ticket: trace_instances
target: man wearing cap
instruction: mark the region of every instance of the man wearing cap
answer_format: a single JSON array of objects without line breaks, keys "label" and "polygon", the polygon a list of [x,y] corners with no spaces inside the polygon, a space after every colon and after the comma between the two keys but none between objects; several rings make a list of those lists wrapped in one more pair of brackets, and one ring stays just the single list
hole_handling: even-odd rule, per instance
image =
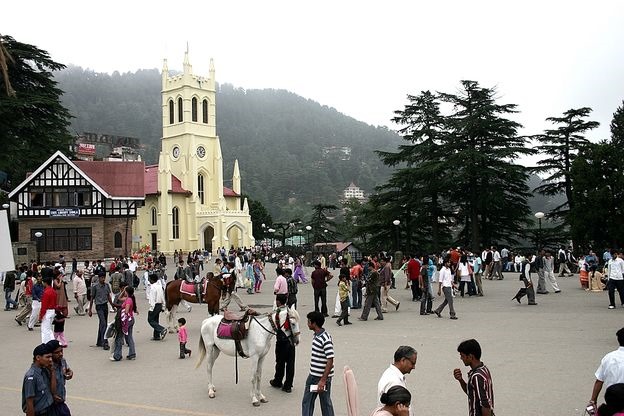
[{"label": "man wearing cap", "polygon": [[56,389],[56,377],[51,377],[52,365],[52,356],[48,346],[42,343],[33,350],[33,363],[24,376],[22,390],[22,408],[26,416],[46,415],[53,404],[54,400],[51,392]]},{"label": "man wearing cap", "polygon": [[65,381],[73,378],[73,371],[69,366],[63,356],[63,348],[57,339],[47,342],[46,344],[52,356],[52,370],[56,380],[56,389],[53,395],[54,400],[57,404],[66,402],[66,392]]}]

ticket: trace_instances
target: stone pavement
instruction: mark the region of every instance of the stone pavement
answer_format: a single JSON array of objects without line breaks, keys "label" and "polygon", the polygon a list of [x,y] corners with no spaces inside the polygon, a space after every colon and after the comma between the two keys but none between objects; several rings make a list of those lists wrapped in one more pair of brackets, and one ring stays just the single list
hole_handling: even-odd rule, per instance
[{"label": "stone pavement", "polygon": [[[418,314],[419,303],[411,303],[411,292],[403,289],[405,281],[400,279],[392,295],[402,302],[399,311],[385,314],[385,320],[363,322],[356,320],[359,310],[352,313],[353,325],[340,327],[329,317],[325,326],[334,339],[336,355],[332,397],[337,415],[346,415],[345,393],[341,371],[346,364],[353,368],[359,387],[360,415],[368,416],[376,404],[376,386],[379,376],[391,362],[396,346],[408,344],[418,349],[418,363],[407,379],[415,415],[430,414],[449,416],[467,414],[467,399],[452,376],[452,369],[462,366],[456,347],[461,340],[474,337],[482,344],[484,362],[492,371],[497,415],[579,415],[590,396],[596,368],[604,354],[617,348],[616,331],[624,325],[624,309],[608,310],[607,293],[589,293],[580,289],[578,277],[558,279],[563,293],[537,296],[538,306],[519,305],[510,300],[520,286],[516,273],[507,273],[504,281],[484,281],[485,297],[456,298],[457,321],[448,320],[448,310],[442,319]],[[136,361],[109,362],[109,352],[93,347],[97,331],[97,318],[75,316],[70,303],[71,317],[66,324],[66,336],[71,344],[64,353],[76,376],[67,383],[69,405],[74,415],[187,415],[206,416],[239,415],[249,412],[255,415],[299,415],[310,351],[311,334],[305,323],[305,314],[313,308],[312,288],[308,284],[299,286],[299,310],[303,317],[301,343],[297,348],[295,384],[290,395],[268,384],[273,375],[274,351],[272,347],[265,361],[261,384],[269,402],[253,409],[250,402],[250,371],[248,361],[239,359],[239,384],[235,385],[234,358],[220,354],[213,372],[218,397],[208,399],[204,361],[200,369],[195,369],[199,328],[206,315],[205,306],[195,305],[190,313],[180,312],[188,321],[189,347],[194,351],[191,359],[179,360],[176,334],[169,334],[163,342],[150,341],[151,328],[147,324],[147,303],[142,288],[136,292],[140,311],[135,327]],[[4,404],[1,414],[20,415],[22,378],[32,359],[32,349],[41,342],[39,330],[30,332],[14,323],[14,312],[0,312],[0,330],[4,357],[0,362],[0,399]],[[262,294],[242,295],[243,300],[266,312],[273,301],[272,291],[275,264],[269,264]],[[328,300],[330,315],[334,307],[337,279],[330,281]]]}]

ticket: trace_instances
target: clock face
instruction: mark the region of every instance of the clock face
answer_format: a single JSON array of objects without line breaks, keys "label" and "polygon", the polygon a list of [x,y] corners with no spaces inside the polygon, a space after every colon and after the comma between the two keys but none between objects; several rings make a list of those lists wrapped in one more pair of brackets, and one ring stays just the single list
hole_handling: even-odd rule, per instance
[{"label": "clock face", "polygon": [[205,157],[206,153],[206,151],[204,147],[203,146],[199,146],[196,151],[197,156],[200,158],[201,158]]},{"label": "clock face", "polygon": [[172,154],[174,158],[178,158],[180,155],[180,148],[176,146],[172,150]]}]

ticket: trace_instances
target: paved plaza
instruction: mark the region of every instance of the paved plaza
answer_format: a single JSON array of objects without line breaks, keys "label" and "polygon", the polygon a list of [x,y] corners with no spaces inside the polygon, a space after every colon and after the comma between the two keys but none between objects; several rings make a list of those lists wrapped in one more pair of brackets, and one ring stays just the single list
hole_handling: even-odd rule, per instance
[{"label": "paved plaza", "polygon": [[[367,322],[358,322],[359,310],[352,312],[353,325],[340,327],[329,317],[325,327],[333,337],[336,355],[332,397],[337,415],[346,415],[345,390],[342,379],[342,369],[346,364],[354,370],[359,389],[360,415],[368,416],[375,405],[377,379],[391,362],[398,345],[411,345],[419,352],[416,368],[407,378],[415,415],[457,416],[467,413],[467,400],[451,373],[455,367],[463,367],[455,348],[462,339],[475,338],[481,343],[484,363],[492,370],[496,415],[579,415],[590,396],[596,368],[604,354],[617,348],[616,331],[624,325],[624,309],[608,310],[607,293],[589,293],[579,288],[578,276],[558,279],[562,290],[560,294],[537,295],[538,306],[519,305],[511,299],[520,286],[516,273],[506,273],[503,281],[484,281],[485,297],[455,298],[458,321],[448,320],[448,309],[443,312],[444,319],[419,315],[419,303],[411,303],[411,291],[403,289],[406,280],[400,278],[392,295],[401,302],[399,311],[386,313],[384,321],[374,321],[374,311]],[[135,361],[109,362],[110,352],[96,348],[97,317],[78,317],[72,311],[75,302],[70,303],[71,318],[66,322],[66,336],[70,344],[64,354],[74,372],[74,379],[67,382],[68,403],[74,415],[106,415],[115,414],[139,416],[176,415],[214,416],[229,415],[298,415],[309,361],[311,334],[305,323],[305,314],[313,309],[312,287],[308,284],[299,286],[299,310],[303,318],[301,343],[297,348],[296,372],[293,392],[288,394],[269,386],[274,364],[273,346],[266,358],[262,378],[263,392],[270,402],[255,408],[250,404],[250,363],[239,358],[239,383],[235,385],[235,359],[221,354],[214,367],[215,399],[208,399],[205,362],[197,369],[199,327],[206,316],[206,305],[195,305],[190,313],[183,311],[178,315],[186,318],[192,359],[180,360],[176,334],[169,334],[163,342],[150,341],[151,329],[147,323],[147,303],[142,286],[136,293],[140,313],[134,328],[137,356]],[[32,361],[32,350],[40,341],[39,327],[30,332],[14,323],[14,312],[0,312],[3,358],[0,362],[2,415],[21,415],[21,387],[23,375]],[[260,294],[241,294],[243,300],[261,312],[270,310],[275,264],[267,264],[267,279]],[[328,288],[328,303],[331,315],[335,301],[337,277]],[[316,414],[320,414],[318,400]]]}]

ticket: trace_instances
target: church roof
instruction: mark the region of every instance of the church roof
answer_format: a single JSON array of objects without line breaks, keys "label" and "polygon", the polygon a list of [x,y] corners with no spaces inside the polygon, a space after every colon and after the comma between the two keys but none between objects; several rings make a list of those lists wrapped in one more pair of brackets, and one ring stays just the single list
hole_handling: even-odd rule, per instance
[{"label": "church roof", "polygon": [[72,162],[83,172],[103,189],[112,197],[144,198],[144,162],[129,161],[125,162],[119,161],[85,161],[77,160]]},{"label": "church roof", "polygon": [[[144,185],[144,189],[145,195],[154,195],[158,194],[158,165],[145,166]],[[180,194],[190,194],[191,192],[183,188],[182,183],[175,175],[171,174],[171,184],[172,186],[171,193]],[[236,197],[241,196],[229,188],[223,186],[223,193],[224,197]]]},{"label": "church roof", "polygon": [[231,189],[227,187],[224,186],[223,189],[223,193],[224,197],[236,197],[241,196],[235,192]]},{"label": "church roof", "polygon": [[[145,167],[144,180],[144,189],[145,195],[153,195],[158,194],[158,165],[150,165]],[[175,175],[171,174],[171,193],[186,194],[191,192],[182,187],[182,183]]]}]

